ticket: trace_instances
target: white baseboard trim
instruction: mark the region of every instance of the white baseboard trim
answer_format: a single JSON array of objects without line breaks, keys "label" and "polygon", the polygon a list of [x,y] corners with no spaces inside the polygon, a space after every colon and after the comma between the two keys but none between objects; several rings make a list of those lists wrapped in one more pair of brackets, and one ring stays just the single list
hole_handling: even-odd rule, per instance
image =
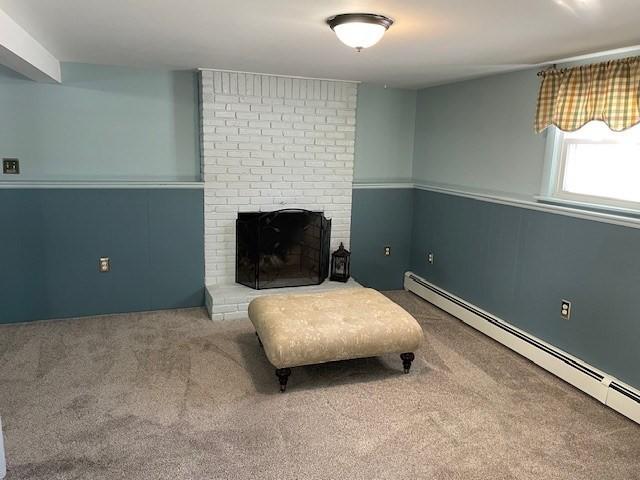
[{"label": "white baseboard trim", "polygon": [[634,421],[640,424],[640,391],[599,370],[585,362],[547,343],[442,289],[411,272],[406,272],[404,282],[405,289],[412,292],[461,320],[472,327],[506,346],[541,367]]}]

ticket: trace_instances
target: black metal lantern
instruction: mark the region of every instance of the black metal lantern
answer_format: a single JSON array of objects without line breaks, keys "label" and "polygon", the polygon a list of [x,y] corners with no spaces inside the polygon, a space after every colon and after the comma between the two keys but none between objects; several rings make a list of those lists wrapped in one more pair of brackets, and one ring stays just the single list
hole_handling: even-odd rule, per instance
[{"label": "black metal lantern", "polygon": [[334,281],[347,282],[350,277],[350,252],[345,249],[343,243],[341,243],[338,250],[332,254],[331,263],[331,271],[330,280]]}]

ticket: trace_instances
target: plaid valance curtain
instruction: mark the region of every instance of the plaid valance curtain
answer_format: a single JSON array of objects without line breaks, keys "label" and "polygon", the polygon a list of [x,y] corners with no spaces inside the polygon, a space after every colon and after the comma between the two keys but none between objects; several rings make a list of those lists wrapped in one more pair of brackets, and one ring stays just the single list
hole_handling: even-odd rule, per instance
[{"label": "plaid valance curtain", "polygon": [[542,80],[539,93],[535,128],[539,133],[551,124],[564,131],[575,131],[594,119],[604,121],[612,131],[621,131],[629,128],[640,122],[640,56],[625,59],[561,70],[551,69],[540,73]]}]

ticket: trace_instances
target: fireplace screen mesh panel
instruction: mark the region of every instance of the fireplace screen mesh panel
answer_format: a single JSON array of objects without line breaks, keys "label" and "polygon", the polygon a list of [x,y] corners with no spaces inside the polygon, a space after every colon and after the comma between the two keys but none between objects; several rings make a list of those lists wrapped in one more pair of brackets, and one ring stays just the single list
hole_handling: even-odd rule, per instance
[{"label": "fireplace screen mesh panel", "polygon": [[288,287],[320,284],[327,278],[329,267],[329,252],[331,221],[325,218],[322,212],[289,209],[270,212],[253,212],[239,213],[236,223],[236,282],[257,289]]}]

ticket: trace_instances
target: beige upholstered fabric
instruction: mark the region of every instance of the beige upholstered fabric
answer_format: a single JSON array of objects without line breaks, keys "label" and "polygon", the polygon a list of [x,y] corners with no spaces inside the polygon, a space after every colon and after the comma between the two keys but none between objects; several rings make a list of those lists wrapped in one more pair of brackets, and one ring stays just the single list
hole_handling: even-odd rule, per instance
[{"label": "beige upholstered fabric", "polygon": [[256,298],[249,306],[249,316],[262,342],[268,359],[277,369],[346,359],[368,357],[391,353],[403,353],[416,351],[423,340],[423,332],[416,320],[402,308],[374,289],[354,288],[314,294],[275,295]]}]

